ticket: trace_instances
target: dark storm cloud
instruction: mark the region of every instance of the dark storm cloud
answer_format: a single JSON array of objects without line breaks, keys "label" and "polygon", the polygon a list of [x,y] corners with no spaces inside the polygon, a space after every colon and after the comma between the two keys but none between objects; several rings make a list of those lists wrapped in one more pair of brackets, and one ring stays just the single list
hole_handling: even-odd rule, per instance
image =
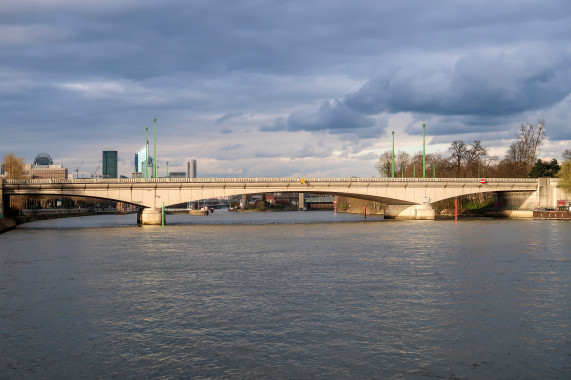
[{"label": "dark storm cloud", "polygon": [[262,127],[261,130],[266,132],[286,130],[291,131],[298,131],[303,130],[310,131],[343,129],[350,130],[369,127],[375,125],[375,120],[348,107],[337,99],[331,102],[324,102],[320,107],[316,113],[309,111],[296,111],[291,114],[285,122],[283,119],[277,119],[275,125]]},{"label": "dark storm cloud", "polygon": [[372,114],[384,111],[393,113],[402,112],[417,112],[446,115],[508,115],[552,105],[560,101],[571,92],[571,53],[567,50],[561,51],[541,46],[534,46],[510,52],[477,52],[468,54],[454,61],[428,65],[407,65],[372,79],[363,87],[345,98],[345,104],[366,114]]},{"label": "dark storm cloud", "polygon": [[[9,54],[2,54],[2,61],[9,65],[18,64],[31,69],[77,75],[93,75],[130,78],[145,78],[170,75],[179,72],[200,72],[208,76],[235,71],[295,74],[331,70],[334,66],[352,64],[367,57],[389,56],[402,49],[450,49],[479,44],[492,38],[497,45],[505,41],[532,41],[544,39],[569,30],[557,30],[549,21],[561,28],[557,21],[564,17],[569,5],[562,1],[505,3],[483,2],[476,4],[444,1],[403,3],[398,1],[356,1],[350,3],[332,0],[303,3],[292,1],[160,1],[138,2],[128,1],[104,2],[99,7],[93,2],[57,2],[51,6],[38,6],[41,2],[18,1],[30,6],[4,6],[0,22],[21,27],[21,34],[43,28],[44,32],[34,34],[49,35],[50,39],[29,38],[28,43],[12,44]],[[535,28],[527,27],[531,22]]]},{"label": "dark storm cloud", "polygon": [[533,46],[509,52],[473,52],[459,58],[425,64],[420,63],[408,64],[386,71],[370,80],[358,90],[332,103],[326,103],[315,113],[294,111],[284,124],[283,119],[272,128],[265,127],[261,130],[307,130],[350,129],[370,126],[368,116],[384,112],[392,113],[407,112],[429,115],[460,116],[455,118],[456,122],[450,129],[436,129],[433,133],[449,134],[472,130],[475,125],[484,129],[493,129],[499,124],[498,119],[528,111],[554,106],[571,93],[571,55],[569,49],[559,50],[543,46]]}]

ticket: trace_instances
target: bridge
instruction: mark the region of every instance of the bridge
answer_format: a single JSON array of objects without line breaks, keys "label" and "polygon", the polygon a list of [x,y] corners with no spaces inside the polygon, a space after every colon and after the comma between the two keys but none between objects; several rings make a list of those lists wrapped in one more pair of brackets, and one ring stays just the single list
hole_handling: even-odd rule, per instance
[{"label": "bridge", "polygon": [[431,204],[442,200],[469,194],[493,192],[528,192],[531,200],[537,207],[550,191],[548,187],[553,185],[546,179],[507,178],[482,180],[475,178],[213,178],[189,179],[185,178],[127,179],[52,179],[3,179],[0,191],[3,206],[10,195],[45,195],[90,197],[113,200],[142,206],[138,221],[143,224],[154,224],[160,221],[159,207],[211,198],[264,193],[305,193],[337,195],[382,202],[388,205],[386,215],[391,216],[408,217],[414,219],[434,219],[435,214]]}]

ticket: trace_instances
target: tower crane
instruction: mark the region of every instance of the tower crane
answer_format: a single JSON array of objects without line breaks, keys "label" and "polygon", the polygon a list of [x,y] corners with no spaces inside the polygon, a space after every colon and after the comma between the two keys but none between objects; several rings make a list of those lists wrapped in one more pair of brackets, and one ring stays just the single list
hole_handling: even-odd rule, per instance
[{"label": "tower crane", "polygon": [[96,174],[98,170],[101,165],[98,165],[94,172],[92,173],[91,174],[91,178],[97,177],[96,176]]},{"label": "tower crane", "polygon": [[76,179],[79,179],[79,175],[78,174],[79,170],[83,164],[84,162],[83,160],[78,167],[77,165],[76,169],[75,167],[76,175]]}]

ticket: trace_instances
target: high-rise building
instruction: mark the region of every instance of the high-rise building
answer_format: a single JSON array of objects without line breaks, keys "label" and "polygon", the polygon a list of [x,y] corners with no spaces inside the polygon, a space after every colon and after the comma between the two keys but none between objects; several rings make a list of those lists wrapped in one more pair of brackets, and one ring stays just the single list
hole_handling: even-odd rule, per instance
[{"label": "high-rise building", "polygon": [[195,159],[193,159],[187,163],[187,178],[196,178],[197,176],[197,160]]},{"label": "high-rise building", "polygon": [[117,151],[103,151],[103,157],[102,174],[104,178],[118,178],[118,156]]},{"label": "high-rise building", "polygon": [[[145,145],[138,150],[135,154],[135,170],[136,170],[134,174],[135,178],[153,178],[153,159],[150,155],[148,156],[148,152],[147,146]],[[148,164],[147,162],[147,155],[148,158]]]}]

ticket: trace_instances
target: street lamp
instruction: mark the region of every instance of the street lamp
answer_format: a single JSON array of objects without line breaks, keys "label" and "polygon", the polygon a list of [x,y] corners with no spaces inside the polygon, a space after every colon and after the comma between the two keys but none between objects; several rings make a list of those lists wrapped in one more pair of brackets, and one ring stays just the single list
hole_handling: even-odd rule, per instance
[{"label": "street lamp", "polygon": [[148,174],[147,172],[149,155],[148,152],[148,128],[150,127],[145,127],[146,131],[146,139],[145,150],[146,154],[145,167],[144,176],[146,180],[148,178]]},{"label": "street lamp", "polygon": [[425,156],[425,124],[423,124],[423,178],[427,177],[426,176]]},{"label": "street lamp", "polygon": [[392,131],[392,175],[393,179],[395,175],[395,163],[394,144],[394,131]]},{"label": "street lamp", "polygon": [[154,167],[153,174],[154,178],[157,178],[157,165],[156,167],[157,162],[156,143],[156,118],[154,118],[154,158],[153,157]]}]

